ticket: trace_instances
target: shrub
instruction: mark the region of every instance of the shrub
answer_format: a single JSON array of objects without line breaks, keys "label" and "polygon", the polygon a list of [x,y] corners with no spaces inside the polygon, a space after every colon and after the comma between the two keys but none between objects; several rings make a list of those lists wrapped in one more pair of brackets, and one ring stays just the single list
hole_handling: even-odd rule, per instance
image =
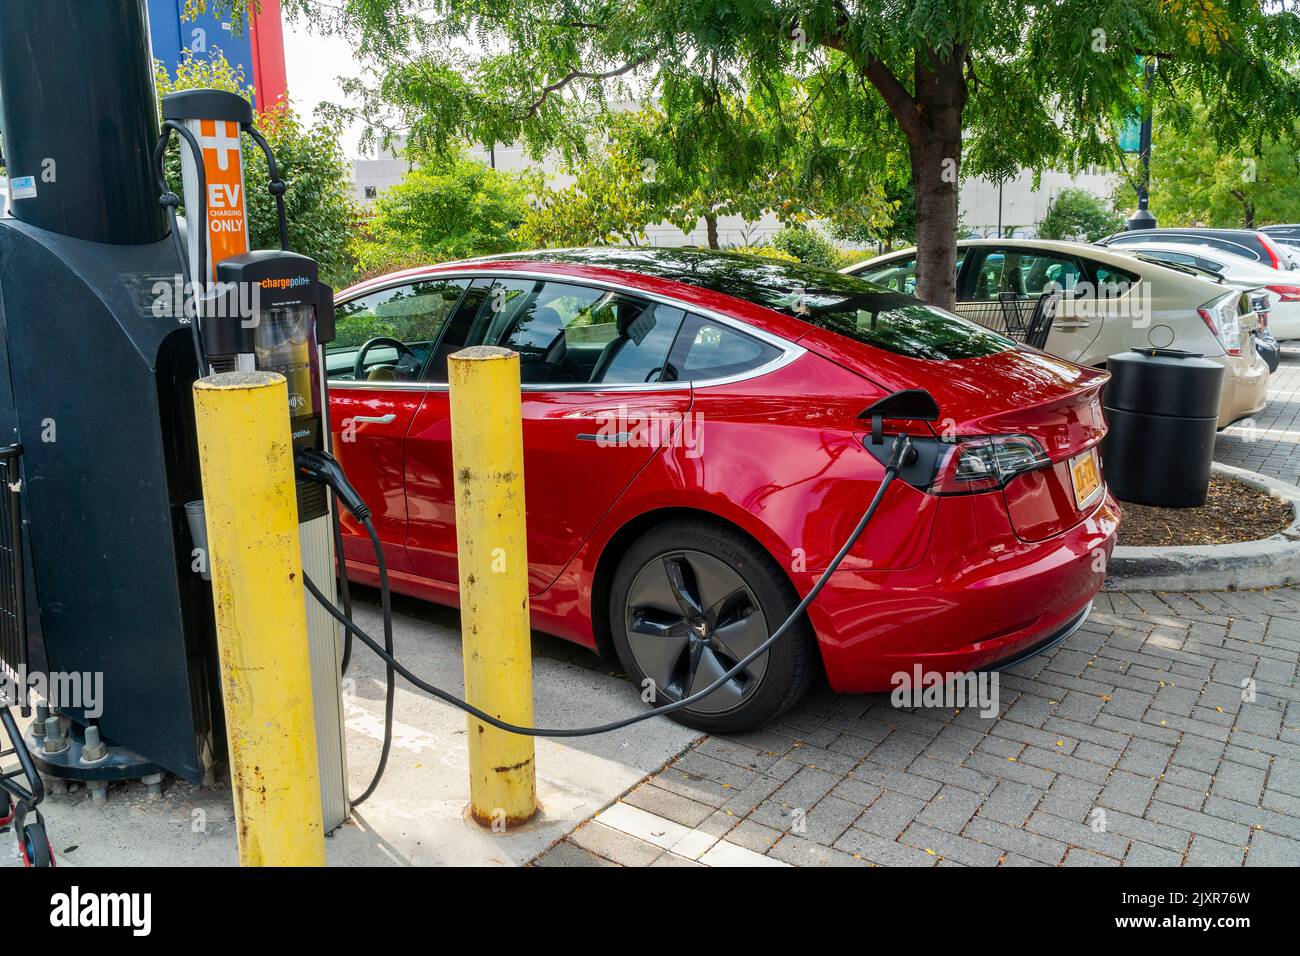
[{"label": "shrub", "polygon": [[839,252],[830,241],[809,227],[796,225],[787,225],[772,237],[769,244],[774,248],[791,256],[802,263],[828,269],[837,268],[840,260]]}]

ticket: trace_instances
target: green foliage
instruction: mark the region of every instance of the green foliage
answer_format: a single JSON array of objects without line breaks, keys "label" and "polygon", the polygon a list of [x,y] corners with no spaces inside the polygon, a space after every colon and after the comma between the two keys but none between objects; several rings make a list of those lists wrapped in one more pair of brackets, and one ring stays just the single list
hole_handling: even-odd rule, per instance
[{"label": "green foliage", "polygon": [[[1188,115],[1176,115],[1154,125],[1150,195],[1151,207],[1161,225],[1200,225],[1229,228],[1251,228],[1262,224],[1300,222],[1300,165],[1295,144],[1300,144],[1300,125],[1275,139],[1255,144],[1244,138],[1225,148],[1204,133],[1209,114],[1202,104],[1191,104]],[[1131,203],[1131,193],[1125,184],[1125,200]]]},{"label": "green foliage", "polygon": [[[1192,95],[1207,103],[1204,129],[1217,143],[1261,143],[1300,120],[1300,77],[1290,69],[1300,51],[1300,17],[1292,5],[1248,0],[956,0],[900,0],[879,4],[824,0],[630,0],[520,0],[495,4],[477,0],[396,0],[284,0],[285,10],[349,38],[376,78],[349,84],[350,111],[380,137],[400,133],[430,151],[458,141],[524,143],[536,157],[550,150],[582,155],[593,123],[615,101],[656,101],[675,126],[692,129],[691,143],[747,167],[756,155],[783,157],[771,173],[826,192],[811,205],[836,210],[837,230],[861,232],[858,211],[872,219],[871,204],[834,201],[869,184],[895,182],[899,166],[908,171],[915,193],[920,290],[939,304],[952,304],[958,175],[1006,178],[1019,169],[1114,163],[1114,130],[1121,120],[1153,104],[1158,116],[1180,110]],[[744,135],[737,108],[765,97],[772,123],[757,143]],[[1138,57],[1153,58],[1157,79],[1147,93]]]},{"label": "green foliage", "polygon": [[[286,103],[256,116],[257,127],[266,139],[276,159],[279,175],[289,185],[285,195],[291,249],[319,261],[322,279],[338,287],[350,281],[354,266],[348,248],[357,214],[349,189],[350,165],[339,143],[339,129],[329,122],[306,127]],[[247,135],[243,137],[245,188],[252,248],[279,248],[279,233],[274,198],[267,192],[268,172],[261,150]],[[252,98],[253,88],[245,83],[242,69],[235,69],[217,52],[209,59],[196,58],[187,53],[172,78],[160,62],[155,61],[155,85],[159,97],[175,90],[198,88],[218,88]],[[169,181],[179,194],[181,181],[179,147],[174,136],[166,162]]]},{"label": "green foliage", "polygon": [[570,185],[558,189],[539,185],[537,198],[518,229],[517,240],[527,247],[564,247],[613,244],[636,245],[645,241],[644,229],[658,218],[645,195],[645,169],[626,144],[615,141],[604,151],[590,154],[586,160],[571,164],[566,171],[575,178]]},{"label": "green foliage", "polygon": [[801,262],[828,269],[838,268],[840,264],[840,254],[831,242],[813,229],[805,226],[795,225],[788,225],[771,238],[770,245],[774,248],[791,256]]},{"label": "green foliage", "polygon": [[877,257],[879,254],[875,248],[868,248],[864,249],[855,249],[839,250],[839,268],[843,268]]},{"label": "green foliage", "polygon": [[1106,201],[1083,189],[1069,188],[1063,190],[1050,201],[1046,215],[1037,225],[1037,233],[1040,238],[1092,242],[1105,237],[1121,229],[1125,220],[1123,215],[1115,211]]},{"label": "green foliage", "polygon": [[[603,118],[585,154],[564,168],[576,180],[567,188],[545,191],[520,233],[524,243],[536,245],[639,244],[649,223],[666,221],[689,233],[705,220],[711,245],[717,245],[716,224],[720,216],[740,216],[752,222],[771,212],[787,223],[802,223],[813,217],[852,220],[877,229],[888,223],[891,209],[869,174],[847,178],[839,168],[811,170],[801,168],[802,146],[788,142],[774,111],[781,108],[765,95],[725,99],[712,105],[713,115],[690,111],[684,103],[679,115],[671,114],[672,104],[659,104],[634,112],[619,112]],[[805,142],[813,142],[812,130],[807,131]]]},{"label": "green foliage", "polygon": [[413,167],[402,182],[379,196],[374,205],[374,214],[353,248],[362,271],[369,273],[405,266],[473,257],[510,251],[521,248],[514,234],[528,214],[530,192],[535,184],[530,178],[501,172],[478,160],[459,155],[425,156],[421,165]]},{"label": "green foliage", "polygon": [[789,262],[799,262],[798,257],[770,245],[756,246],[743,245],[730,247],[729,251]]}]

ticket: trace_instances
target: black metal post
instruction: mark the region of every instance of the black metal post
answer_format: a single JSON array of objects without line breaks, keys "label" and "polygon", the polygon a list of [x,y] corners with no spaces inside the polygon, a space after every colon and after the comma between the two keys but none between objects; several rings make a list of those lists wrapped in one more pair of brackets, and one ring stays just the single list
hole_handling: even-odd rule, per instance
[{"label": "black metal post", "polygon": [[1135,189],[1138,201],[1137,212],[1128,220],[1127,228],[1131,230],[1153,228],[1158,224],[1149,207],[1150,161],[1152,134],[1153,107],[1151,101],[1151,93],[1154,81],[1154,61],[1148,57],[1145,64],[1145,86],[1147,97],[1140,129],[1140,151],[1139,156],[1141,168],[1140,178]]}]

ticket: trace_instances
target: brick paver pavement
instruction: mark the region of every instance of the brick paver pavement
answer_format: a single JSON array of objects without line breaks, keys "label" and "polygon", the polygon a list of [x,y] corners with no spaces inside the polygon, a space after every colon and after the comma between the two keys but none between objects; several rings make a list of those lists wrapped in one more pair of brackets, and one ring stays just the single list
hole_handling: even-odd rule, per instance
[{"label": "brick paver pavement", "polygon": [[973,709],[897,709],[886,695],[835,695],[822,686],[774,725],[746,735],[707,737],[534,861],[538,865],[873,865],[1300,865],[1300,589],[1202,594],[1103,593],[1087,623],[1061,647],[1001,674],[998,715],[986,719]]},{"label": "brick paver pavement", "polygon": [[[990,720],[972,710],[896,709],[887,695],[846,696],[819,689],[777,723],[757,733],[705,739],[537,859],[535,865],[871,865],[1300,865],[1300,589],[1215,594],[1102,593],[1090,620],[1060,648],[1001,675],[999,714]],[[1300,484],[1300,347],[1285,349],[1264,413],[1219,434],[1215,459]]]}]

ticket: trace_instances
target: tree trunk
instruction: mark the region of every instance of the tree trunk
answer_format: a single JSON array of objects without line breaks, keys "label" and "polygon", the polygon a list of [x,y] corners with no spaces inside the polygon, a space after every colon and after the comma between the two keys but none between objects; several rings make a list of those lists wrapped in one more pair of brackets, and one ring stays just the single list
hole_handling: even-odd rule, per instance
[{"label": "tree trunk", "polygon": [[859,54],[838,33],[823,42],[854,57],[864,77],[877,89],[906,137],[914,189],[918,254],[917,271],[917,296],[930,303],[950,310],[955,305],[956,239],[963,113],[968,94],[966,73],[967,47],[964,42],[955,44],[945,59],[933,51],[916,50],[913,58],[914,86],[910,93],[882,60]]},{"label": "tree trunk", "polygon": [[716,215],[711,214],[707,214],[703,217],[706,225],[706,229],[708,245],[709,249],[720,249],[718,235],[718,219]]},{"label": "tree trunk", "polygon": [[915,197],[917,247],[917,296],[929,303],[947,309],[955,308],[956,256],[959,180],[962,145],[962,118],[968,91],[962,62],[956,53],[946,62],[938,63],[929,55],[917,52],[915,108],[919,121],[907,134]]}]

